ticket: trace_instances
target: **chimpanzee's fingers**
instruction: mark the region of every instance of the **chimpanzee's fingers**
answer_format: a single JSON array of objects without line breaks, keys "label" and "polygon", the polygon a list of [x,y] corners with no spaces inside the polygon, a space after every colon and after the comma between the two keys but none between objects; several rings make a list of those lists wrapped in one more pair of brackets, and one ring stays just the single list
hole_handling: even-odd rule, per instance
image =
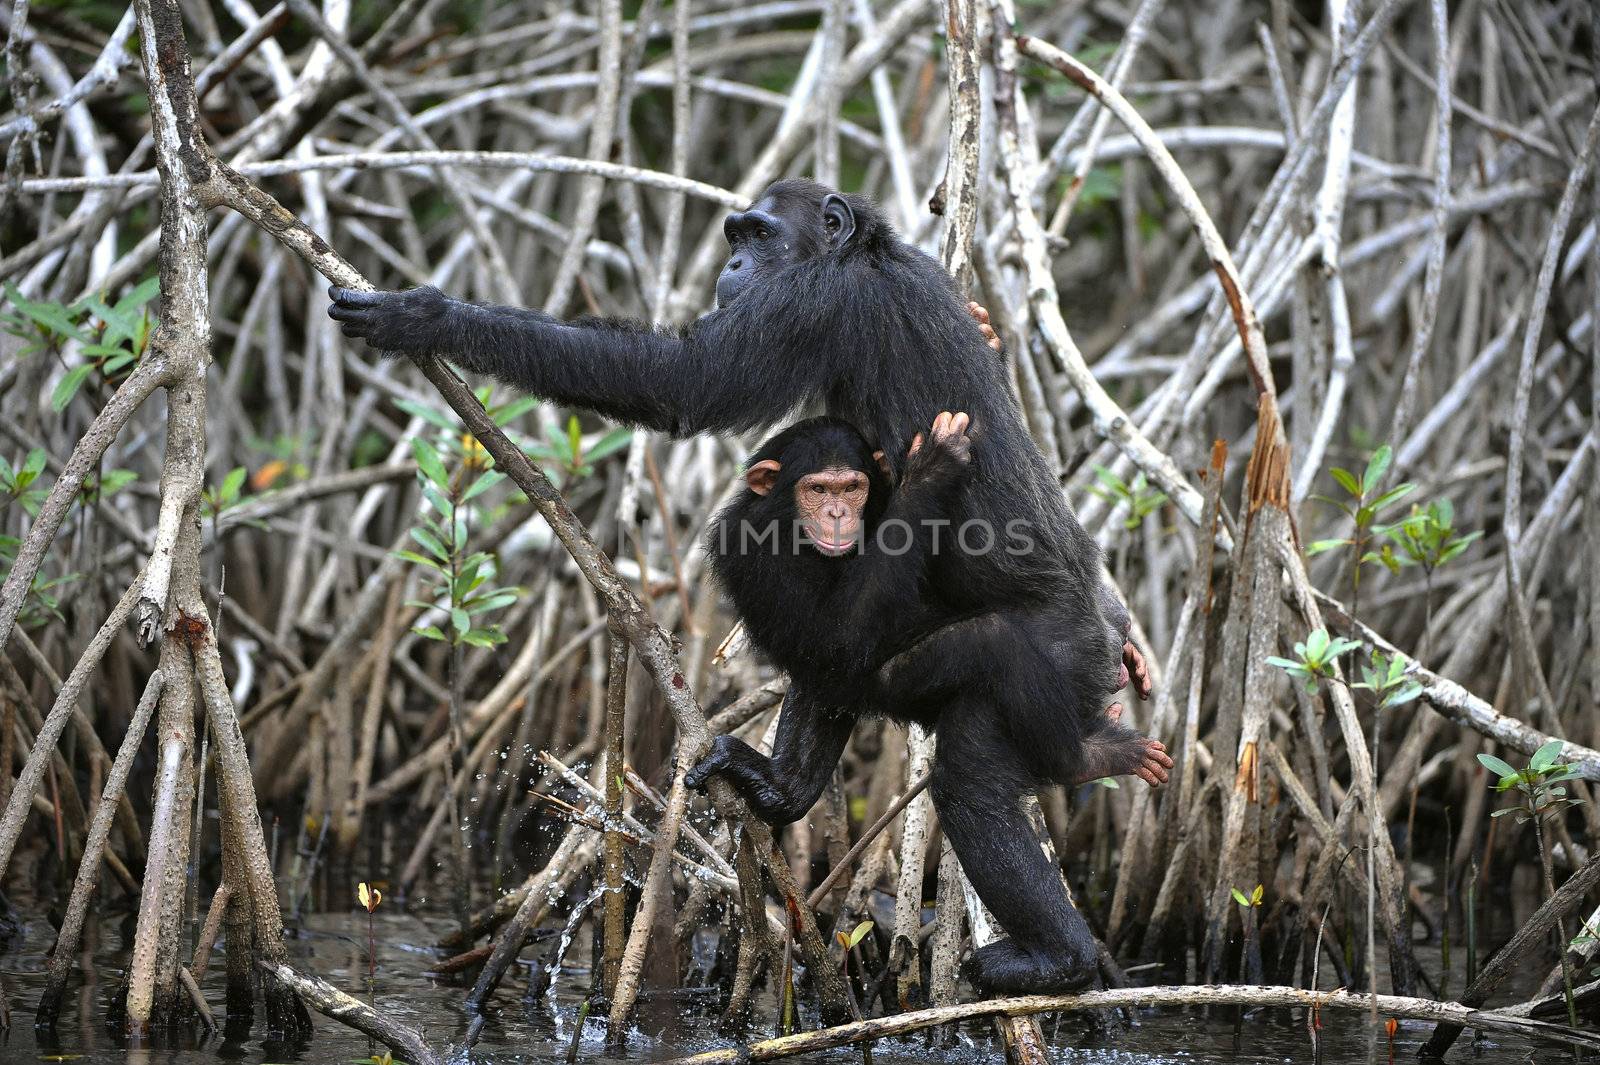
[{"label": "chimpanzee's fingers", "polygon": [[1134,772],[1139,778],[1143,780],[1152,787],[1158,787],[1160,782],[1152,771],[1142,766]]},{"label": "chimpanzee's fingers", "polygon": [[718,751],[714,751],[685,774],[685,786],[697,790],[703,788],[711,776],[724,766],[725,760]]},{"label": "chimpanzee's fingers", "polygon": [[968,308],[968,313],[981,324],[988,325],[991,319],[988,311],[976,301],[969,301]]},{"label": "chimpanzee's fingers", "polygon": [[346,306],[340,303],[331,303],[328,308],[328,314],[330,318],[341,322],[357,320],[369,313],[365,310]]},{"label": "chimpanzee's fingers", "polygon": [[965,433],[970,423],[970,416],[964,412],[955,412],[952,416],[949,424],[950,432],[955,435],[959,435]]},{"label": "chimpanzee's fingers", "polygon": [[379,291],[363,291],[337,286],[330,286],[328,291],[330,299],[337,303],[350,307],[367,307],[376,306],[384,300],[387,294]]},{"label": "chimpanzee's fingers", "polygon": [[1105,715],[1110,722],[1118,722],[1124,710],[1123,704],[1119,701],[1112,704],[1105,710]]},{"label": "chimpanzee's fingers", "polygon": [[1149,675],[1148,666],[1141,652],[1131,640],[1125,640],[1123,651],[1123,660],[1128,669],[1135,689],[1141,700],[1149,700],[1153,688]]},{"label": "chimpanzee's fingers", "polygon": [[923,441],[923,435],[919,432],[912,439],[908,452],[908,457],[917,453],[921,448]]}]

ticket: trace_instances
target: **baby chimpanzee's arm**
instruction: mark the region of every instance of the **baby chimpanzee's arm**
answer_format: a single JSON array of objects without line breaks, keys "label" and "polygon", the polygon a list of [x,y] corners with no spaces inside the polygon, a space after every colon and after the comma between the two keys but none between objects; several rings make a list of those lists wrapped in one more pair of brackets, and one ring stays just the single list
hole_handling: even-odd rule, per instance
[{"label": "baby chimpanzee's arm", "polygon": [[725,776],[759,817],[776,828],[800,819],[816,802],[832,776],[855,723],[855,714],[821,705],[796,688],[791,688],[782,705],[771,758],[764,756],[742,740],[726,734],[715,737],[710,753],[690,770],[684,781],[688,787],[702,789],[714,773]]},{"label": "baby chimpanzee's arm", "polygon": [[955,495],[970,469],[971,440],[966,431],[970,421],[965,413],[940,412],[926,441],[919,433],[911,445],[904,476],[855,569],[859,583],[846,623],[852,631],[888,634],[897,628],[903,630],[926,592],[923,586],[928,563],[938,548],[941,530],[948,532]]}]

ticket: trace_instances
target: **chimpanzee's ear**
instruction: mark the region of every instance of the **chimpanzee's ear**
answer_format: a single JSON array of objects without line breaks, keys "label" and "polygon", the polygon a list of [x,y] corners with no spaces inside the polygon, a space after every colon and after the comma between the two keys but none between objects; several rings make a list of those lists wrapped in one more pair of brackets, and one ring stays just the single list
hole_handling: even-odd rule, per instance
[{"label": "chimpanzee's ear", "polygon": [[856,220],[852,209],[842,195],[831,193],[823,198],[822,207],[823,225],[830,245],[839,246],[849,241],[854,235],[856,228]]},{"label": "chimpanzee's ear", "polygon": [[767,459],[756,463],[747,470],[745,476],[747,487],[758,495],[764,496],[770,493],[776,482],[781,465],[777,460]]},{"label": "chimpanzee's ear", "polygon": [[873,451],[873,456],[884,476],[892,480],[893,476],[892,470],[887,460],[885,451],[881,450]]}]

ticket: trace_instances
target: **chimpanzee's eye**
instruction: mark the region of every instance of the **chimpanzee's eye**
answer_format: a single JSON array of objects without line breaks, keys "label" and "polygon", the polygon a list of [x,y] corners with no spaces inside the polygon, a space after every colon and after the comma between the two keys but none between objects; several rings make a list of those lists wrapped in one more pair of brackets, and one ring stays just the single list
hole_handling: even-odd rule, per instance
[{"label": "chimpanzee's eye", "polygon": [[822,485],[812,485],[810,489],[813,494],[818,495],[824,494],[825,490]]},{"label": "chimpanzee's eye", "polygon": [[757,226],[754,231],[754,235],[757,240],[766,240],[769,236],[769,230],[764,226]]}]

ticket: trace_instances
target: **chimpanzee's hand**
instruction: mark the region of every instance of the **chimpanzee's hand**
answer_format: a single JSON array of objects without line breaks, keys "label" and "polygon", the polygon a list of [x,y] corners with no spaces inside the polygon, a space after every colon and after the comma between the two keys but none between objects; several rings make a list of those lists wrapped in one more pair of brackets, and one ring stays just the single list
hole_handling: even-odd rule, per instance
[{"label": "chimpanzee's hand", "polygon": [[990,315],[986,309],[975,301],[969,301],[966,308],[968,313],[977,323],[987,345],[997,353],[1002,351],[1002,342],[991,324]]},{"label": "chimpanzee's hand", "polygon": [[1122,651],[1122,667],[1124,684],[1131,682],[1138,697],[1142,700],[1149,700],[1152,690],[1152,683],[1146,662],[1141,652],[1131,639],[1125,639]]},{"label": "chimpanzee's hand", "polygon": [[965,412],[945,412],[938,414],[932,425],[931,435],[926,442],[922,433],[917,434],[910,445],[905,475],[906,482],[921,481],[942,477],[954,477],[964,472],[971,462],[971,438],[966,434],[971,420]]},{"label": "chimpanzee's hand", "polygon": [[714,736],[710,752],[685,775],[685,785],[694,790],[703,791],[707,786],[712,776],[730,767],[734,761],[735,744],[742,742],[733,737],[724,734]]},{"label": "chimpanzee's hand", "polygon": [[362,291],[331,285],[328,291],[332,302],[328,312],[330,317],[339,322],[345,337],[365,340],[370,348],[386,354],[420,354],[437,352],[441,329],[452,301],[439,290],[431,286],[423,286],[402,292]]}]

